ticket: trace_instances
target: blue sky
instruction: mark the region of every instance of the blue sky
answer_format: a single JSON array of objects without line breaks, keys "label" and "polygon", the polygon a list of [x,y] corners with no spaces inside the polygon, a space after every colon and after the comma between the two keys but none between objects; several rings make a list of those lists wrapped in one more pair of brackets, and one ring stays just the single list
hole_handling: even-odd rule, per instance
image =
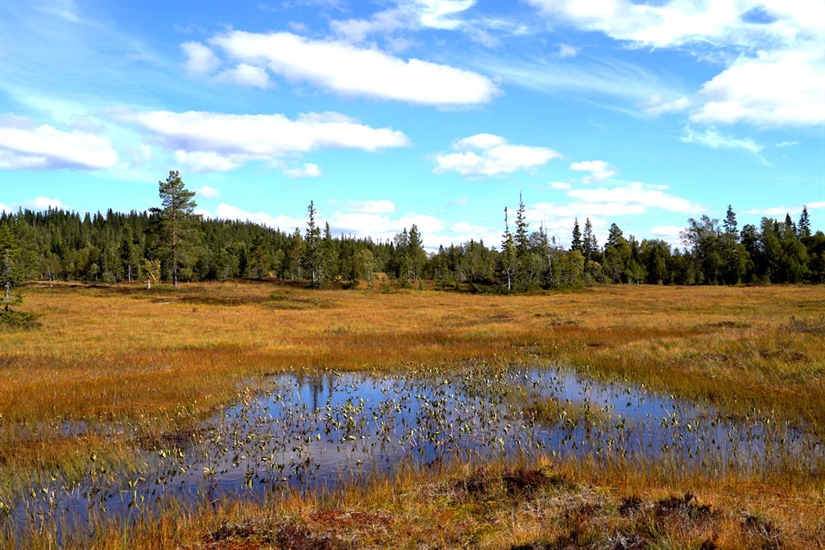
[{"label": "blue sky", "polygon": [[661,238],[676,245],[688,217],[722,217],[731,203],[741,225],[790,212],[795,221],[806,204],[815,229],[825,229],[825,0],[668,0],[384,1],[132,2],[3,0],[0,13],[0,209],[60,207],[82,212],[143,210],[158,205],[157,184],[172,170],[179,170],[188,188],[197,191],[198,210],[208,217],[252,220],[288,231],[304,227],[309,200],[334,232],[385,239],[417,223],[429,248],[481,238],[492,246],[500,244],[505,206],[515,211],[521,192],[532,230],[543,224],[563,245],[569,241],[574,218],[589,218],[602,245],[611,222],[639,238]]}]

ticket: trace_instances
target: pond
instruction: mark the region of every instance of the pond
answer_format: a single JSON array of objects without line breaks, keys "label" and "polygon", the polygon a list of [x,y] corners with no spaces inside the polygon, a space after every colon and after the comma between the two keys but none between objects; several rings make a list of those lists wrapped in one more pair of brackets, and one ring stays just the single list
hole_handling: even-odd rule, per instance
[{"label": "pond", "polygon": [[190,436],[145,453],[131,473],[113,472],[91,461],[85,480],[69,488],[58,479],[31,488],[30,493],[11,508],[3,529],[54,528],[60,538],[63,529],[86,529],[99,518],[115,517],[130,521],[157,510],[170,496],[184,502],[217,501],[228,497],[259,498],[267,492],[297,487],[309,490],[332,488],[343,482],[361,482],[371,475],[388,473],[405,462],[427,466],[450,460],[486,460],[507,457],[528,458],[542,454],[602,461],[662,461],[677,471],[701,470],[719,476],[730,470],[767,471],[791,467],[815,473],[825,465],[823,441],[799,428],[767,416],[726,417],[707,405],[687,403],[625,382],[599,382],[565,368],[504,370],[482,365],[458,368],[412,368],[402,374],[353,373],[283,374],[272,377],[261,391],[241,391],[236,403],[200,426]]}]

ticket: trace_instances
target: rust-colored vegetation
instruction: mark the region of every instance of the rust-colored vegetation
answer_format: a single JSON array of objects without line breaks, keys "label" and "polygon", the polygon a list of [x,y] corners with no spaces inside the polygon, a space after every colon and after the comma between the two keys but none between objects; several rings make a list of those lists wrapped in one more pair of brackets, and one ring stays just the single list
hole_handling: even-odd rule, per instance
[{"label": "rust-colored vegetation", "polygon": [[[605,286],[568,293],[497,296],[406,290],[312,290],[267,283],[228,282],[184,285],[178,289],[126,284],[90,287],[74,284],[29,284],[26,289],[26,309],[41,315],[39,330],[0,332],[0,491],[13,492],[29,479],[53,471],[74,472],[93,453],[114,463],[128,463],[131,445],[173,438],[233,399],[241,385],[253,387],[269,373],[298,369],[402,369],[421,364],[458,365],[475,360],[498,364],[562,362],[598,378],[627,380],[686,398],[707,400],[731,416],[772,415],[821,434],[825,423],[825,289],[821,286],[712,287]],[[407,546],[522,548],[604,547],[635,548],[673,544],[694,547],[821,547],[825,536],[825,486],[822,476],[784,486],[781,478],[668,479],[666,467],[623,465],[605,471],[572,460],[539,470],[491,465],[499,470],[409,472],[366,489],[356,488],[324,498],[296,494],[265,511],[239,501],[194,512],[169,511],[152,523],[137,525],[127,541],[100,541],[100,547],[123,547],[140,540],[140,547],[232,548],[381,547],[403,541]]]}]

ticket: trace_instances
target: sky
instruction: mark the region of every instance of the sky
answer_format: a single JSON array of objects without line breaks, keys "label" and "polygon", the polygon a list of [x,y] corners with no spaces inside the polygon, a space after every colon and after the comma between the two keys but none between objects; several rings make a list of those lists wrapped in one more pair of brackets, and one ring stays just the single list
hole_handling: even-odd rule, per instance
[{"label": "sky", "polygon": [[429,250],[474,239],[499,247],[508,207],[511,226],[521,197],[531,231],[542,226],[564,246],[569,243],[574,220],[589,219],[601,245],[612,222],[637,239],[662,239],[681,247],[679,233],[693,217],[723,218],[731,204],[740,226],[790,213],[795,222],[806,204],[814,230],[825,230],[825,0],[410,0],[160,1],[3,0],[0,4],[0,210],[62,208],[80,212],[145,210],[159,205],[158,183],[176,169],[196,198],[198,212],[209,218],[250,220],[289,232],[306,229],[307,205],[313,200],[320,223],[329,223],[333,233],[386,240],[416,223]]}]

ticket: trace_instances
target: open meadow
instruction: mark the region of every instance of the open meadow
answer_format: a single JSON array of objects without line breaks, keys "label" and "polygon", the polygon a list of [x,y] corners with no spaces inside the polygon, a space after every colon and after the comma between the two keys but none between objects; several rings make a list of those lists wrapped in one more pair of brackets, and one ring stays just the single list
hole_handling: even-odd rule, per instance
[{"label": "open meadow", "polygon": [[[273,283],[240,281],[166,286],[31,283],[24,288],[26,310],[42,315],[39,329],[0,333],[0,546],[128,548],[359,548],[368,547],[597,548],[704,547],[824,548],[825,535],[825,286],[701,287],[610,285],[573,292],[505,296],[397,289],[379,285],[373,290],[313,290]],[[382,413],[366,411],[361,383],[384,395],[400,414],[407,394],[420,393],[411,417],[421,425],[424,409],[430,432],[408,431],[402,450],[419,449],[424,461],[408,460],[401,450],[383,450],[386,460],[399,466],[349,482],[310,485],[303,482],[319,451],[311,445],[333,431],[339,448],[350,439],[367,442]],[[201,480],[194,499],[156,498],[146,479],[160,468]],[[634,436],[627,431],[617,393],[640,398],[671,412]],[[301,421],[313,417],[299,437],[277,449],[289,461],[270,461],[277,427],[288,426],[284,410]],[[313,387],[314,399],[328,394],[327,411],[284,396],[319,375],[335,379]],[[510,394],[517,381],[577,384],[584,401],[559,389]],[[296,474],[277,490],[256,490],[263,470],[284,474],[284,465]],[[487,416],[520,410],[501,427],[460,413],[472,403]],[[240,467],[240,484],[210,493],[209,480],[220,486]],[[385,439],[396,440],[408,417],[397,416]],[[121,495],[122,513],[105,515],[114,506],[105,492]],[[102,513],[86,503],[82,517],[70,516],[77,502],[96,502]],[[333,392],[352,387],[348,401],[336,401]],[[637,428],[649,411],[638,405]],[[721,449],[716,440],[725,434],[730,446]],[[356,451],[367,462],[366,442]],[[425,450],[413,440],[429,438]],[[447,444],[436,437],[455,433]]]}]

